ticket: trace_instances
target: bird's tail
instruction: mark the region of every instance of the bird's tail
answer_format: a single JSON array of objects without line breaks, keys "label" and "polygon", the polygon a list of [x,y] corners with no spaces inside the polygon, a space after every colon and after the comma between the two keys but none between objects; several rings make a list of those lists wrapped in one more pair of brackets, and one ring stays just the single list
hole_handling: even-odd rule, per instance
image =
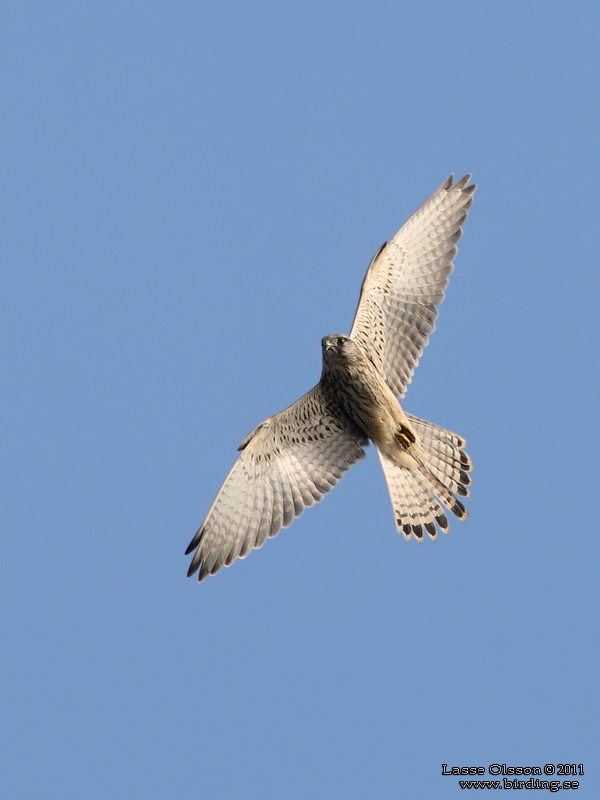
[{"label": "bird's tail", "polygon": [[413,535],[421,542],[426,531],[435,541],[438,527],[446,534],[450,528],[443,506],[464,521],[468,512],[456,495],[469,496],[468,486],[472,483],[469,473],[472,469],[472,462],[464,450],[465,439],[436,425],[407,414],[407,420],[415,433],[424,457],[415,457],[417,464],[416,468],[400,466],[378,449],[378,454],[385,474],[397,528],[408,540]]}]

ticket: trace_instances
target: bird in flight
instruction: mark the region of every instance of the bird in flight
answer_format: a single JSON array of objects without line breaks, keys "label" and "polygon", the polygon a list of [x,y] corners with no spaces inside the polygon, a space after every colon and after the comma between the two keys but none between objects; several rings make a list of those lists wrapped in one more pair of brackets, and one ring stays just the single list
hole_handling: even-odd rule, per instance
[{"label": "bird in flight", "polygon": [[407,539],[423,540],[425,533],[435,541],[438,529],[447,534],[449,527],[446,509],[463,521],[468,513],[458,496],[469,496],[471,461],[465,450],[464,438],[404,411],[400,404],[422,352],[434,328],[438,304],[443,300],[458,243],[476,187],[467,175],[454,183],[452,175],[376,253],[367,271],[350,335],[334,334],[322,338],[322,375],[318,384],[288,408],[258,424],[240,443],[240,454],[185,554],[194,554],[187,575],[198,573],[199,581],[246,556],[328,493],[354,463],[365,457],[364,447],[374,442],[386,479],[397,529]]}]

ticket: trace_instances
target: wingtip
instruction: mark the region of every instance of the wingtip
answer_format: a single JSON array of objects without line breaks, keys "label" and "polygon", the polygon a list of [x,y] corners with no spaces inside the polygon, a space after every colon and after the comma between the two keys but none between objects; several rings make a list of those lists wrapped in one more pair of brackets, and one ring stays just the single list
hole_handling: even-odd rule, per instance
[{"label": "wingtip", "polygon": [[187,577],[190,578],[194,575],[198,568],[198,566],[194,564],[193,560],[189,567],[187,573]]},{"label": "wingtip", "polygon": [[439,189],[442,191],[448,191],[451,189],[456,189],[467,194],[473,195],[477,188],[477,184],[469,184],[473,174],[468,173],[458,180],[454,182],[454,173],[452,173]]},{"label": "wingtip", "polygon": [[436,542],[437,536],[437,530],[434,523],[429,519],[424,525],[425,529],[432,540]]},{"label": "wingtip", "polygon": [[476,187],[476,184],[469,185],[472,177],[472,173],[467,173],[461,178],[455,182],[452,188],[470,192],[474,191]]},{"label": "wingtip", "polygon": [[209,572],[209,570],[205,568],[205,564],[203,561],[201,564],[201,559],[197,559],[194,557],[188,569],[187,573],[187,577],[190,578],[194,576],[198,571],[198,575],[197,579],[198,583],[204,581],[206,577],[210,574],[215,574]]},{"label": "wingtip", "polygon": [[448,533],[449,529],[449,524],[446,515],[442,512],[441,512],[435,516],[435,520],[440,529],[445,533]]},{"label": "wingtip", "polygon": [[203,538],[204,532],[204,522],[197,531],[192,539],[185,552],[185,555],[189,555],[196,550],[198,546],[201,542]]},{"label": "wingtip", "polygon": [[196,551],[193,556],[187,572],[187,576],[188,578],[193,576],[203,564],[202,561],[202,557],[199,550],[197,546],[198,543],[194,544],[194,539],[186,551],[186,555],[189,555],[193,550],[197,550]]},{"label": "wingtip", "polygon": [[468,512],[466,508],[460,500],[456,499],[454,504],[451,509],[452,513],[460,519],[463,520],[468,516]]}]

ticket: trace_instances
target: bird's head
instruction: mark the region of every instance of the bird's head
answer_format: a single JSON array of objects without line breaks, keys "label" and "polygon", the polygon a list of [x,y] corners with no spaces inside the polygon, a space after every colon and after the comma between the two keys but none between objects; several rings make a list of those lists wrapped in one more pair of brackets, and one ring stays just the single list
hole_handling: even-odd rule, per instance
[{"label": "bird's head", "polygon": [[347,336],[340,334],[331,334],[322,339],[323,360],[324,364],[329,364],[338,363],[352,357],[352,354],[356,346],[355,342]]}]

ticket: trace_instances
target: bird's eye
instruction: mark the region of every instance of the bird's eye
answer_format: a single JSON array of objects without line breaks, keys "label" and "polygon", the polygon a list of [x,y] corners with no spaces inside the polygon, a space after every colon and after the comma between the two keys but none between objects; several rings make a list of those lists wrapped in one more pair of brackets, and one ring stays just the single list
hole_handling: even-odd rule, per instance
[{"label": "bird's eye", "polygon": [[337,340],[337,345],[341,347],[344,343],[345,340],[344,337],[339,337]]}]

